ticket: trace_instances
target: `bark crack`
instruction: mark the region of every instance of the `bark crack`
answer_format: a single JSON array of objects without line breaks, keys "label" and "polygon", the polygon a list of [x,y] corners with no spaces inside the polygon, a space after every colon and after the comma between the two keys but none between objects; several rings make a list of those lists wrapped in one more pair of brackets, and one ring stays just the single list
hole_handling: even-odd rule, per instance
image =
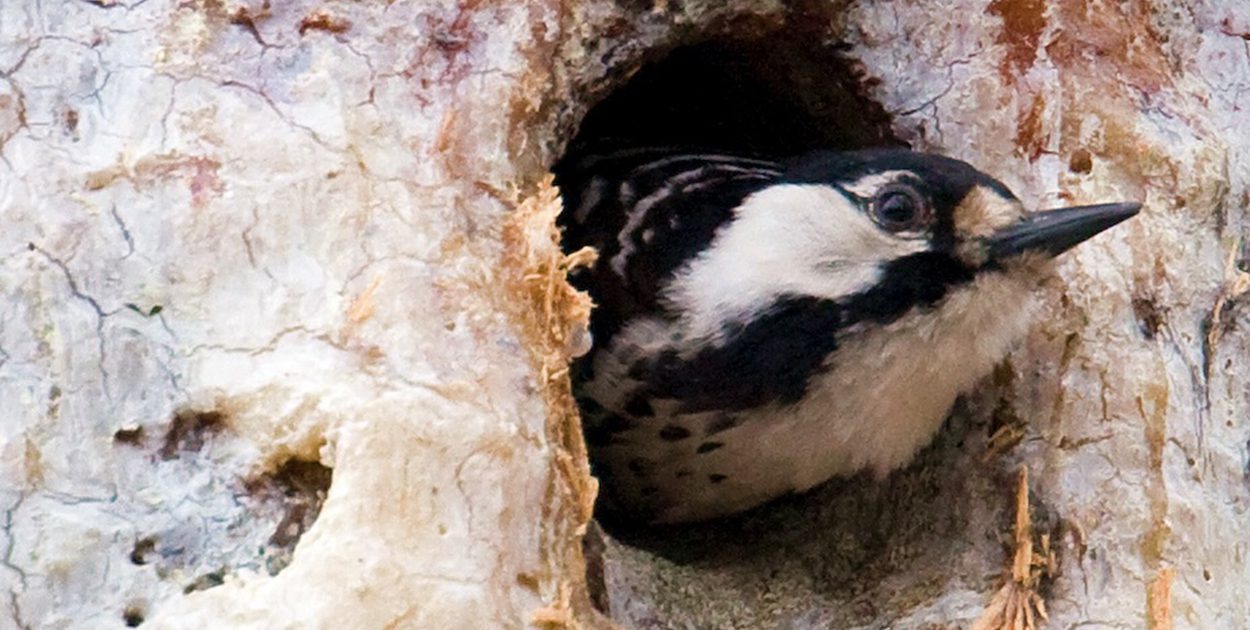
[{"label": "bark crack", "polygon": [[245,354],[249,356],[257,356],[274,352],[279,344],[288,336],[299,333],[303,334],[308,338],[321,341],[339,350],[345,350],[342,346],[331,339],[327,333],[319,332],[302,325],[297,325],[284,328],[278,332],[263,345],[251,347],[247,346],[227,346],[223,344],[202,344],[194,346],[188,350],[187,355],[193,356],[203,351],[214,351],[229,354]]},{"label": "bark crack", "polygon": [[13,515],[20,508],[26,497],[22,493],[13,504],[4,510],[4,520],[0,530],[4,535],[5,543],[0,564],[13,571],[17,574],[19,587],[9,591],[9,604],[16,627],[26,629],[30,627],[24,620],[19,595],[26,592],[28,585],[28,576],[25,570],[16,564],[13,558],[16,548],[16,544],[13,533],[14,520]]},{"label": "bark crack", "polygon": [[[304,133],[317,144],[328,151],[340,152],[333,147],[312,128],[292,120],[262,89],[236,80],[231,79],[223,81],[213,81],[216,85],[225,88],[234,88],[254,95],[260,98],[270,110],[289,126]],[[205,77],[196,77],[211,82],[212,80]]]},{"label": "bark crack", "polygon": [[889,113],[893,116],[906,116],[915,114],[932,106],[937,113],[937,102],[951,92],[957,84],[953,76],[954,67],[965,65],[970,65],[975,58],[981,53],[982,49],[978,48],[967,56],[953,60],[945,66],[946,74],[946,86],[937,94],[914,107],[901,109]]},{"label": "bark crack", "polygon": [[122,256],[121,260],[128,258],[135,252],[135,245],[131,234],[124,221],[119,214],[115,203],[110,207],[110,214],[119,230],[127,246],[127,250],[126,255]]},{"label": "bark crack", "polygon": [[105,311],[96,298],[82,291],[66,263],[34,243],[29,243],[28,249],[38,253],[48,262],[60,270],[73,297],[89,305],[95,315],[96,321],[95,329],[97,340],[97,348],[99,355],[97,366],[101,374],[103,391],[109,402],[113,402],[111,387],[111,377],[106,367],[107,351],[105,340],[104,325],[106,319],[119,310]]}]

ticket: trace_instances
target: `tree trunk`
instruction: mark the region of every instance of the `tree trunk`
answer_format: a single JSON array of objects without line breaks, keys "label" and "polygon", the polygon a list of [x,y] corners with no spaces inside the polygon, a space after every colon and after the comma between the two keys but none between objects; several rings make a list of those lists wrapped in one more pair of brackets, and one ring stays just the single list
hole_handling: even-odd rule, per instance
[{"label": "tree trunk", "polygon": [[[701,0],[326,2],[107,0],[60,3],[15,0],[0,7],[0,627],[600,627],[755,628],[1009,627],[1014,613],[1053,627],[1237,628],[1250,620],[1247,560],[1250,324],[1243,242],[1250,196],[1250,9],[1238,0],[1044,3],[1039,0],[716,2]],[[736,111],[756,131],[836,146],[896,142],[961,158],[1003,180],[1030,206],[1141,199],[1143,215],[1069,254],[1043,290],[1047,307],[1024,344],[956,408],[936,444],[889,480],[844,479],[724,522],[657,531],[601,531],[589,521],[594,492],[568,387],[566,363],[584,333],[588,302],[569,288],[553,222],[560,205],[546,172],[577,133],[668,133],[662,106],[695,100],[693,74],[742,64],[774,109]],[[628,80],[683,49],[697,52],[666,93]],[[656,106],[650,121],[627,117]]]}]

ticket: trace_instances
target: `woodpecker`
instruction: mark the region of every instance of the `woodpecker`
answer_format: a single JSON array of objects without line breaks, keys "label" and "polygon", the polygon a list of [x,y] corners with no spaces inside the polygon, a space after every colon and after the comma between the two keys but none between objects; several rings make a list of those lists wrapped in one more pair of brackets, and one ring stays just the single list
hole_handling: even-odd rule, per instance
[{"label": "woodpecker", "polygon": [[555,169],[566,207],[561,219],[566,250],[595,247],[598,261],[570,279],[597,304],[589,319],[593,345],[574,365],[573,377],[593,466],[612,510],[621,518],[656,523],[696,521],[729,515],[840,476],[867,471],[878,479],[907,464],[938,430],[957,397],[990,371],[1025,333],[1037,305],[1037,287],[1055,256],[1138,213],[1140,203],[1110,203],[1031,213],[1004,184],[957,159],[900,149],[813,152],[785,159],[661,149],[633,149],[566,160]]}]

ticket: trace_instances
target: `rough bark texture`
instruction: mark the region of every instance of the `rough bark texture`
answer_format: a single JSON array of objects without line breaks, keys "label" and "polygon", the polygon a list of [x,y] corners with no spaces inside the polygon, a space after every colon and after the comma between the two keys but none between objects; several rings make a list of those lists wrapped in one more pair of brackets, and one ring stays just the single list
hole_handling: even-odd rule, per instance
[{"label": "rough bark texture", "polygon": [[[585,305],[558,280],[565,267],[549,227],[558,208],[545,173],[593,105],[670,49],[710,39],[834,51],[856,68],[855,88],[889,114],[892,134],[915,147],[961,157],[1000,178],[1032,205],[1140,198],[1144,215],[1072,253],[1045,288],[1048,308],[1025,344],[959,407],[936,445],[885,483],[846,479],[727,522],[668,531],[591,533],[591,596],[625,627],[968,627],[1011,574],[1017,469],[1030,470],[1036,554],[1054,553],[1038,587],[1053,627],[1236,628],[1250,619],[1247,566],[1250,321],[1242,247],[1250,201],[1250,9],[1238,0],[1043,3],[1035,0],[733,2],[601,0],[354,2],[12,1],[0,5],[0,627],[502,627],[603,624],[588,602],[580,539],[592,491],[562,368],[585,320]],[[821,121],[822,68],[812,60],[788,95]]]}]

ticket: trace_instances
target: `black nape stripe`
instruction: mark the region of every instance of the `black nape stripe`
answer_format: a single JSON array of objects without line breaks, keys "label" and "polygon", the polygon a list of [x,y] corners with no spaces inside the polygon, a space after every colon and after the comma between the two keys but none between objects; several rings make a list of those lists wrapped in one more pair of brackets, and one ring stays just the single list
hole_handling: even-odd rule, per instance
[{"label": "black nape stripe", "polygon": [[914,308],[932,307],[954,287],[972,280],[974,271],[945,253],[923,252],[892,261],[885,267],[881,278],[872,288],[840,301],[804,296],[781,297],[765,313],[745,323],[731,324],[725,335],[729,342],[705,348],[691,358],[683,358],[674,353],[661,354],[655,361],[636,366],[636,372],[646,372],[644,393],[651,398],[679,400],[679,412],[688,413],[716,410],[740,410],[776,402],[790,405],[800,400],[813,376],[823,371],[825,358],[838,347],[838,332],[862,323],[889,324]]}]

